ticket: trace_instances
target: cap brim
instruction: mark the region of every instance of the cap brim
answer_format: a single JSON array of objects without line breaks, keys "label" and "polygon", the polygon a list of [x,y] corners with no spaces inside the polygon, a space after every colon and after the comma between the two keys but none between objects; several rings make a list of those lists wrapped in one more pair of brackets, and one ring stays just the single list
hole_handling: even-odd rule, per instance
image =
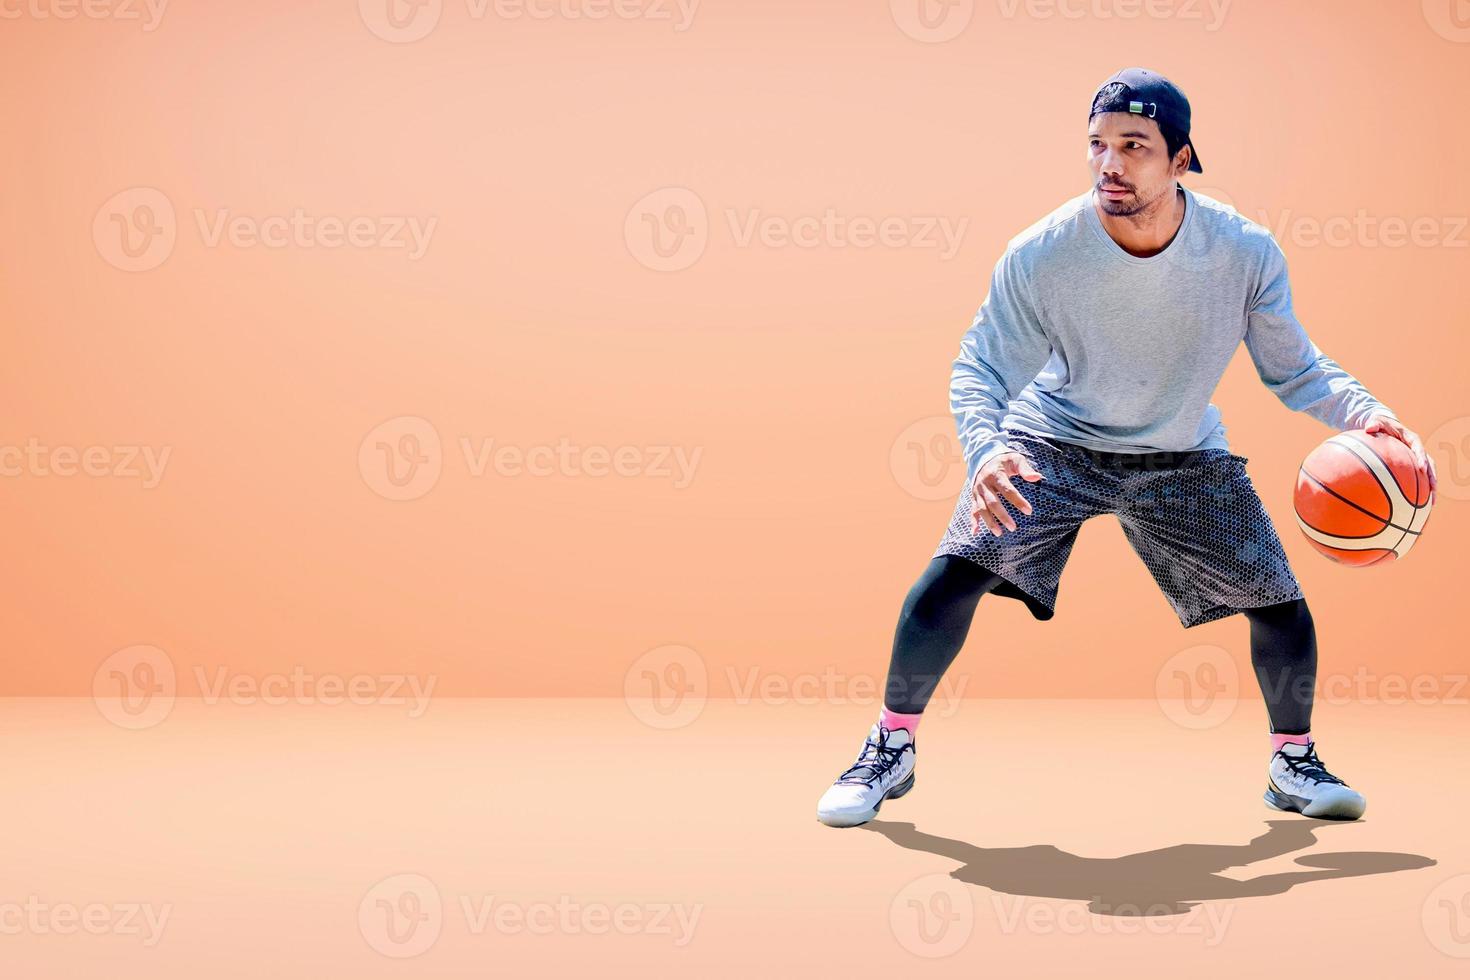
[{"label": "cap brim", "polygon": [[1186,144],[1190,147],[1191,153],[1191,161],[1188,170],[1191,172],[1202,173],[1202,167],[1199,160],[1198,153],[1191,141]]}]

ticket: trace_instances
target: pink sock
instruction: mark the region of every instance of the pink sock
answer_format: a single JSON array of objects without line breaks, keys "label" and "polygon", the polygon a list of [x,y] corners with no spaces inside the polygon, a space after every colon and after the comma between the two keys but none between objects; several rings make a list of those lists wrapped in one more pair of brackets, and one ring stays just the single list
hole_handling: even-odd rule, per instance
[{"label": "pink sock", "polygon": [[881,708],[879,722],[880,726],[891,731],[900,728],[908,730],[911,739],[915,737],[921,714],[904,714],[892,711],[885,707]]},{"label": "pink sock", "polygon": [[1313,740],[1309,732],[1298,735],[1272,733],[1271,737],[1273,749],[1273,753],[1281,750],[1284,745],[1288,744],[1309,745]]}]

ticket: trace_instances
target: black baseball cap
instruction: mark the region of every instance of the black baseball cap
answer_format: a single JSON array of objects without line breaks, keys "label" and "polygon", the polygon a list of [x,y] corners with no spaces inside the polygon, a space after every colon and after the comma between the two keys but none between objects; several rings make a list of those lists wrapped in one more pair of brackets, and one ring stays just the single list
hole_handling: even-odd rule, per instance
[{"label": "black baseball cap", "polygon": [[1183,137],[1191,152],[1190,172],[1203,173],[1198,153],[1190,139],[1191,109],[1186,96],[1174,83],[1157,73],[1143,68],[1134,67],[1121,70],[1101,84],[1094,96],[1089,117],[1100,112],[1130,112],[1154,119],[1160,126],[1170,128]]}]

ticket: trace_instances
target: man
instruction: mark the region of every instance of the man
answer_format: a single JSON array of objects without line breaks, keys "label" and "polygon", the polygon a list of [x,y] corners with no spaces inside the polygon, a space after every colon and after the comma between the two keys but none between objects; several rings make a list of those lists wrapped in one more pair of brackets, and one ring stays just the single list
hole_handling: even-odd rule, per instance
[{"label": "man", "polygon": [[1190,104],[1177,86],[1154,72],[1130,67],[1098,88],[1089,114],[1088,159],[1094,186],[1013,239],[996,266],[989,291],[954,361],[950,395],[969,476],[946,533],[901,610],[882,710],[856,762],[821,796],[817,817],[833,827],[862,824],[914,784],[915,732],[928,699],[963,644],[978,602],[988,592],[1021,600],[1039,621],[1053,618],[1059,579],[1083,520],[1112,513],[1186,628],[1242,612],[1249,621],[1252,663],[1267,703],[1272,743],[1266,800],[1270,806],[1315,817],[1356,820],[1367,804],[1363,795],[1329,772],[1317,754],[1309,725],[1318,654],[1312,617],[1278,538],[1239,456],[1230,453],[1219,410],[1208,401],[1242,340],[1266,386],[1289,408],[1307,413],[1339,430],[1360,428],[1397,437],[1409,446],[1432,489],[1436,475],[1419,439],[1361,385],[1312,343],[1295,317],[1284,256],[1267,229],[1177,183],[1185,172],[1203,172],[1190,138]]}]

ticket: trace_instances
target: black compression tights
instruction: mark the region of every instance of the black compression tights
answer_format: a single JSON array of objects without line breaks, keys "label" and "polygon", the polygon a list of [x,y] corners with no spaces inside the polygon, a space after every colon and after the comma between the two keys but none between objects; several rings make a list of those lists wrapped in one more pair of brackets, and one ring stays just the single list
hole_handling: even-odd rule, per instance
[{"label": "black compression tights", "polygon": [[[883,702],[893,712],[920,714],[966,639],[978,602],[1002,580],[976,563],[957,556],[939,556],[932,561],[909,592],[900,613]],[[1317,662],[1317,647],[1313,620],[1304,600],[1294,601],[1242,611],[1249,621],[1252,662],[1265,699],[1273,732],[1298,735],[1309,731]]]}]

